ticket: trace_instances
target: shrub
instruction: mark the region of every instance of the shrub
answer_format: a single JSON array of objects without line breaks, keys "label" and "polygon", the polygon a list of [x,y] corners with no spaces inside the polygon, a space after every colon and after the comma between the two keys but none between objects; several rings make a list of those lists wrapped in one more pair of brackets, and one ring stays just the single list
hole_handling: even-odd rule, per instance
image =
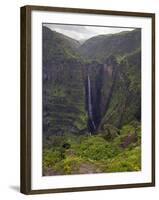
[{"label": "shrub", "polygon": [[118,129],[115,127],[109,124],[105,124],[103,127],[103,129],[101,133],[101,134],[104,139],[109,141],[112,140],[119,135],[119,129]]},{"label": "shrub", "polygon": [[78,155],[81,157],[86,159],[87,160],[93,160],[97,161],[98,160],[102,160],[107,159],[113,156],[114,156],[115,152],[116,154],[115,149],[111,144],[101,137],[99,136],[91,136],[82,141],[76,148],[77,154]]},{"label": "shrub", "polygon": [[124,151],[118,155],[114,158],[110,160],[107,163],[105,170],[107,172],[122,172],[137,171],[141,170],[141,149],[140,147],[136,147],[135,149]]},{"label": "shrub", "polygon": [[59,151],[54,151],[51,149],[49,150],[44,150],[43,155],[43,166],[46,168],[52,168],[57,162],[61,161],[62,157],[61,156],[61,152]]},{"label": "shrub", "polygon": [[59,170],[61,174],[70,174],[77,173],[79,169],[80,163],[84,162],[83,161],[81,158],[77,157],[67,157],[67,158],[61,161],[55,165],[54,170],[58,171],[59,173]]}]

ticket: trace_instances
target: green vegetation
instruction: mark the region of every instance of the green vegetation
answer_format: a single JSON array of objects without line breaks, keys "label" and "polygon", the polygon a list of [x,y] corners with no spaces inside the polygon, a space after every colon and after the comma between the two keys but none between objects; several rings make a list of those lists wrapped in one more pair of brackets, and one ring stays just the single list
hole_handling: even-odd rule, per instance
[{"label": "green vegetation", "polygon": [[83,74],[82,69],[83,67],[81,58],[79,54],[75,49],[79,46],[78,42],[61,34],[60,34],[45,27],[43,27],[43,95],[43,131],[45,136],[54,135],[52,134],[62,135],[68,132],[73,133],[79,133],[87,128],[87,113],[85,109],[85,87],[83,79]]},{"label": "green vegetation", "polygon": [[75,136],[70,134],[63,136],[50,137],[45,143],[46,145],[43,152],[43,159],[44,175],[48,175],[48,172],[53,175],[60,174],[67,174],[90,173],[115,172],[133,171],[137,171],[141,170],[141,150],[140,146],[141,140],[141,135],[140,124],[137,122],[133,122],[128,125],[123,126],[119,134],[115,136],[113,140],[107,140],[104,135],[104,138],[102,132],[96,135],[88,136]]},{"label": "green vegetation", "polygon": [[[43,175],[83,174],[88,173],[101,173],[114,172],[137,171],[141,170],[141,29],[136,29],[131,31],[107,35],[100,35],[92,38],[86,41],[81,45],[76,41],[62,34],[52,31],[44,26],[43,29]],[[88,86],[87,77],[89,73],[91,88],[92,114],[96,129],[92,131],[89,125],[88,102]]]},{"label": "green vegetation", "polygon": [[133,52],[137,49],[141,47],[141,30],[139,29],[134,29],[136,30],[126,32],[126,31],[120,32],[122,33],[113,34],[101,35],[93,37],[89,39],[82,45],[79,48],[80,53],[85,57],[88,58],[95,60],[96,59],[102,61],[102,62],[106,60],[109,56],[113,55],[114,56],[120,60],[120,58],[125,56]]}]

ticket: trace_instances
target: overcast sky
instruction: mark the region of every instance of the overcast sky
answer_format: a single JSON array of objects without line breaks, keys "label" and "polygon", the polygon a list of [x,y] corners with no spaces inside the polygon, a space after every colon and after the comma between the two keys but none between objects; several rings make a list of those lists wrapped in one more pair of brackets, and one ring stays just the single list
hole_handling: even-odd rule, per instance
[{"label": "overcast sky", "polygon": [[97,35],[105,34],[116,33],[123,31],[130,31],[134,29],[130,28],[126,28],[108,27],[103,27],[91,26],[67,25],[49,24],[44,24],[42,25],[46,26],[52,30],[59,32],[72,38],[78,40],[85,40]]}]

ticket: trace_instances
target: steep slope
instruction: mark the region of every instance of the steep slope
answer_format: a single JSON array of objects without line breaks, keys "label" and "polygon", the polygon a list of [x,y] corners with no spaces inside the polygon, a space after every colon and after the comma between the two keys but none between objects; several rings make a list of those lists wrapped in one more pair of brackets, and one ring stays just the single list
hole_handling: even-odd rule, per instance
[{"label": "steep slope", "polygon": [[[120,63],[117,70],[116,76],[114,80],[114,87],[112,91],[111,98],[109,95],[110,100],[109,104],[104,108],[106,109],[100,124],[100,127],[103,127],[104,124],[111,124],[119,128],[123,126],[125,124],[129,123],[134,120],[140,122],[141,118],[141,52],[139,49],[123,59]],[[103,84],[104,91],[106,91],[105,84]],[[103,101],[105,99],[104,95],[103,97]]]},{"label": "steep slope", "polygon": [[72,46],[72,40],[45,27],[43,27],[43,130],[44,136],[49,135],[61,135],[69,133],[79,133],[87,128],[87,115],[85,109],[85,88],[83,76],[83,66],[79,58],[79,56],[75,50],[75,46]]},{"label": "steep slope", "polygon": [[135,29],[135,30],[127,32],[123,32],[115,34],[104,35],[100,35],[89,39],[79,48],[80,53],[87,58],[94,59],[96,59],[103,62],[104,61],[111,55],[112,55],[119,59],[126,54],[132,53],[134,51],[139,48],[140,48],[141,44],[140,42],[141,40],[141,33],[140,29]]},{"label": "steep slope", "polygon": [[[77,53],[77,49],[79,46],[79,42],[64,35],[60,33],[53,31],[52,31],[48,28],[44,26],[43,27],[43,62],[50,62],[54,60],[60,62],[64,62],[66,58],[67,59],[75,58],[75,59],[80,57],[81,56]],[[45,69],[45,66],[44,67]]]}]

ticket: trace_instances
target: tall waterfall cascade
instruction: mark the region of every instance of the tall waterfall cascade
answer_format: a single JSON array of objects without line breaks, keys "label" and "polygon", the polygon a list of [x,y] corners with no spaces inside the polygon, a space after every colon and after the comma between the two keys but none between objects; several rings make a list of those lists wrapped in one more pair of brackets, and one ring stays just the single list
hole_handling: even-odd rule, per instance
[{"label": "tall waterfall cascade", "polygon": [[91,87],[91,83],[89,75],[89,73],[87,78],[88,88],[88,114],[90,122],[94,130],[96,129],[96,128],[93,118],[92,103]]}]

